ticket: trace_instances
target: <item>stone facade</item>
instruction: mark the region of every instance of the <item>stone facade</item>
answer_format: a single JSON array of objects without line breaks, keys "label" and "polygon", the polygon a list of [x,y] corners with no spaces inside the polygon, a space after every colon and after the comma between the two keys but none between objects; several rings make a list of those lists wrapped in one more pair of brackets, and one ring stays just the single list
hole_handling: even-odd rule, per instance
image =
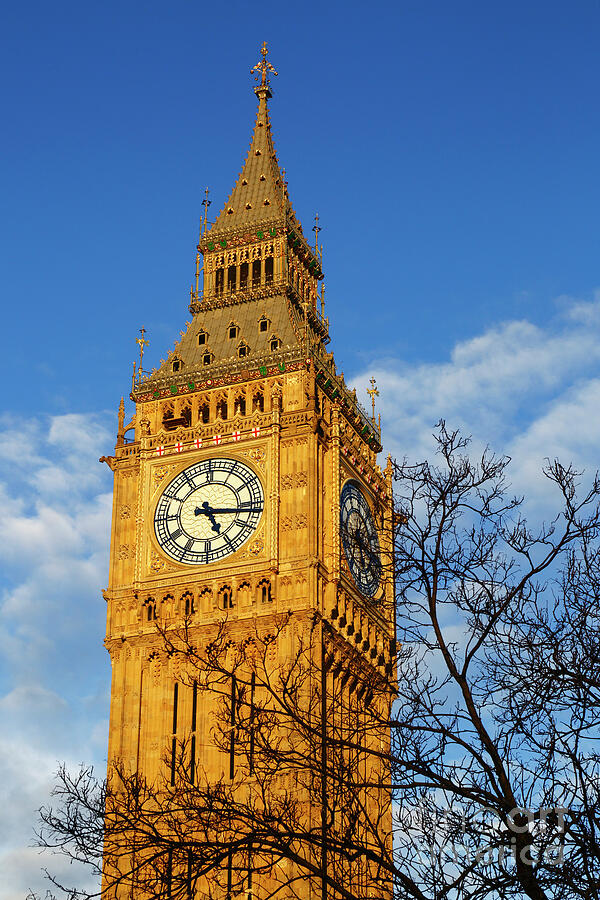
[{"label": "stone facade", "polygon": [[[114,488],[106,643],[113,664],[108,762],[118,760],[153,779],[161,773],[173,734],[174,685],[179,683],[178,714],[180,735],[191,729],[192,697],[178,659],[169,657],[157,625],[168,630],[188,620],[198,647],[206,646],[225,617],[232,641],[242,644],[258,629],[266,634],[284,614],[291,613],[292,636],[313,634],[318,620],[320,640],[315,652],[332,680],[351,666],[354,676],[344,680],[349,709],[360,715],[360,701],[351,699],[365,668],[392,684],[394,648],[394,584],[390,576],[392,536],[391,466],[383,473],[375,458],[381,447],[378,426],[363,412],[326,349],[328,323],[318,308],[318,286],[322,277],[320,251],[309,247],[293,212],[272,146],[267,104],[270,93],[265,72],[257,90],[259,105],[250,153],[230,198],[213,227],[201,235],[198,252],[204,256],[204,290],[193,290],[190,307],[193,317],[174,352],[152,374],[138,373],[131,395],[137,410],[126,428],[121,414],[115,454],[107,459],[114,473]],[[176,477],[198,461],[224,459],[243,462],[259,478],[265,500],[260,519],[239,548],[215,563],[191,564],[166,552],[154,525],[158,500]],[[358,486],[368,504],[377,530],[383,567],[378,595],[366,598],[358,590],[341,543],[340,493],[349,479]],[[213,698],[205,691],[196,701],[195,734],[197,763],[216,778],[227,777],[227,757],[210,738]],[[279,665],[295,650],[293,636],[272,649]],[[261,886],[254,883],[254,895],[261,896]]]}]

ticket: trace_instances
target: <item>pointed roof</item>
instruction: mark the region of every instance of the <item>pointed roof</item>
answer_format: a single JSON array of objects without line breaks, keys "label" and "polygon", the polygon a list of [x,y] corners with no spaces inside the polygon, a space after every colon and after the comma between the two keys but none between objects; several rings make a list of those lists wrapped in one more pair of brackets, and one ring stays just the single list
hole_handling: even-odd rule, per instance
[{"label": "pointed roof", "polygon": [[268,73],[277,74],[267,59],[266,42],[261,49],[262,59],[251,71],[261,73],[261,82],[253,89],[259,99],[257,114],[250,147],[243,167],[231,193],[210,231],[211,236],[249,226],[264,225],[284,219],[295,229],[302,233],[302,229],[290,204],[284,179],[277,158],[274,146],[267,100],[272,97]]}]

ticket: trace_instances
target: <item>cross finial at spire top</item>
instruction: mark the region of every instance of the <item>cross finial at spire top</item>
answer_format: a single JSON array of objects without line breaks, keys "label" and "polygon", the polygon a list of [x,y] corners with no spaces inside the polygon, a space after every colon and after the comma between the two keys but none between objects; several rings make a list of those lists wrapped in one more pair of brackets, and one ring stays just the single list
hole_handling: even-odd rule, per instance
[{"label": "cross finial at spire top", "polygon": [[277,76],[277,72],[267,58],[268,52],[267,43],[263,42],[261,49],[262,59],[250,70],[255,76],[255,80],[258,82],[260,74],[260,81],[254,89],[256,94],[260,97],[263,93],[269,99],[272,95],[270,89],[269,74]]},{"label": "cross finial at spire top", "polygon": [[380,395],[377,389],[376,379],[372,377],[370,380],[371,385],[371,389],[367,389],[367,393],[370,395],[372,403],[372,417],[374,423],[375,421],[375,398]]}]

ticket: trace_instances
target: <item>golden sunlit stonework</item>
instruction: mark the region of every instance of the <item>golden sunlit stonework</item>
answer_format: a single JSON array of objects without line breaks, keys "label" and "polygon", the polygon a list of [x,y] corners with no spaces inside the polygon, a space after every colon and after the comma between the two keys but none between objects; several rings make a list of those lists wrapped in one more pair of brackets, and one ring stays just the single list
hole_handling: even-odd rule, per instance
[{"label": "golden sunlit stonework", "polygon": [[[230,644],[241,647],[255,635],[277,634],[278,622],[288,615],[291,626],[270,649],[271,665],[283,667],[303,639],[325,681],[339,679],[348,701],[346,715],[361,716],[361,672],[373,673],[389,686],[393,680],[394,634],[394,586],[390,571],[392,539],[391,464],[382,472],[375,459],[382,448],[379,425],[359,404],[327,350],[330,325],[324,314],[322,248],[310,245],[293,210],[274,149],[268,106],[272,70],[264,49],[256,70],[258,107],[250,148],[237,182],[211,228],[205,218],[198,245],[197,275],[188,306],[192,316],[174,349],[152,373],[143,370],[144,330],[138,341],[141,353],[131,392],[136,414],[127,424],[121,403],[116,450],[107,460],[114,473],[114,486],[106,644],[112,664],[108,769],[116,762],[151,779],[168,778],[169,754],[178,742],[193,739],[194,765],[216,781],[234,773],[227,754],[210,736],[216,701],[208,690],[197,694],[180,658],[168,652],[164,635],[186,624],[200,653],[225,621]],[[249,879],[243,896],[266,897],[274,884],[270,875]],[[309,876],[280,896],[325,896]],[[193,896],[221,896],[211,883],[194,883]],[[384,790],[373,801],[385,810],[381,822],[389,824],[389,797]],[[369,889],[369,871],[356,869],[364,896],[375,896]],[[377,896],[392,894],[379,881]]]}]

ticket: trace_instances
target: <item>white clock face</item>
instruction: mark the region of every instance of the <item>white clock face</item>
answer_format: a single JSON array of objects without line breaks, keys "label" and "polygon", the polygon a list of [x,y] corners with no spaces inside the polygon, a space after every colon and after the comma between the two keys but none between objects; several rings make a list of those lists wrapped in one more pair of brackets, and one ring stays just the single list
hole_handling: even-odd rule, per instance
[{"label": "white clock face", "polygon": [[177,475],[169,484],[159,498],[154,517],[154,525],[156,537],[163,551],[175,561],[192,565],[203,565],[220,560],[239,549],[256,530],[264,508],[264,494],[260,480],[250,467],[240,461],[228,458],[211,458],[194,464]]},{"label": "white clock face", "polygon": [[379,542],[375,525],[368,503],[356,482],[349,481],[344,485],[340,500],[342,544],[349,568],[358,587],[365,596],[372,597],[377,593],[381,580],[381,564]]}]

